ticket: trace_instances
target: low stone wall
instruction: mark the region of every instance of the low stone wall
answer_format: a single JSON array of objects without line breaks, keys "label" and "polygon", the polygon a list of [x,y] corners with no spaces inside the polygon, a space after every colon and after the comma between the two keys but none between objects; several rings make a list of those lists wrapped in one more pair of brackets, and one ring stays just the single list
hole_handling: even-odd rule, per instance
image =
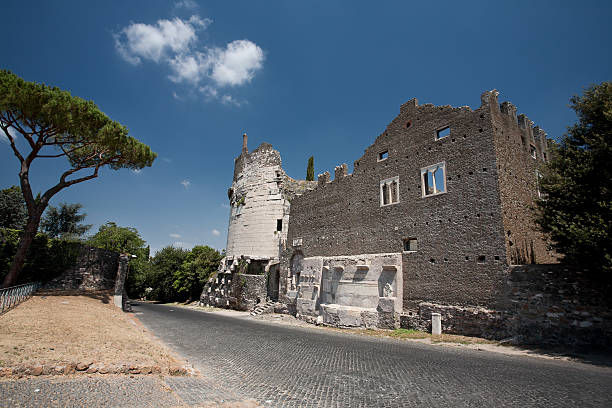
[{"label": "low stone wall", "polygon": [[600,346],[604,347],[612,345],[612,291],[609,285],[604,285],[589,278],[588,273],[561,265],[522,265],[508,268],[508,274],[501,291],[504,298],[499,300],[499,304],[504,306],[497,309],[434,304],[425,302],[420,304],[418,310],[403,312],[400,321],[401,327],[431,331],[431,313],[436,312],[441,314],[443,332],[482,337],[499,340],[510,338],[514,344],[564,345],[575,347],[592,346]]},{"label": "low stone wall", "polygon": [[96,290],[107,290],[115,288],[115,281],[117,276],[119,257],[119,253],[113,251],[92,247],[85,245],[81,245],[76,261],[73,266],[69,268],[60,275],[43,285],[43,289],[73,289]]},{"label": "low stone wall", "polygon": [[211,278],[204,287],[200,300],[203,305],[224,308],[229,308],[239,310],[253,310],[258,303],[265,302],[267,294],[266,281],[267,275],[256,275],[240,274],[233,272],[221,272]]}]

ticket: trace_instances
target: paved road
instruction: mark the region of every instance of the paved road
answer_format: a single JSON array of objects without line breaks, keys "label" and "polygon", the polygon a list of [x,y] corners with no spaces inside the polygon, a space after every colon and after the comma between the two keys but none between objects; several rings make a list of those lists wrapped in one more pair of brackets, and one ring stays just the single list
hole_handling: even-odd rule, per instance
[{"label": "paved road", "polygon": [[134,309],[141,321],[159,337],[186,358],[201,372],[202,378],[169,378],[165,380],[186,403],[255,400],[263,406],[302,407],[407,407],[411,406],[454,407],[484,406],[505,407],[556,406],[562,407],[611,406],[612,369],[527,357],[519,357],[481,351],[440,347],[391,339],[370,338],[349,334],[283,325],[242,317],[235,317],[164,305],[138,304]]}]

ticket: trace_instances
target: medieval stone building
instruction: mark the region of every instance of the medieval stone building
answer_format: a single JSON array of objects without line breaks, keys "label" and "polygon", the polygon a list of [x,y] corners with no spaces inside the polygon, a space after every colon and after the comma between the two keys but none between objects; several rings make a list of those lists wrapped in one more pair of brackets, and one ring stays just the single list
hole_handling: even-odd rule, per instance
[{"label": "medieval stone building", "polygon": [[[231,208],[226,255],[219,272],[205,287],[201,300],[204,304],[243,309],[266,308],[293,314],[306,321],[345,327],[409,327],[427,330],[432,311],[442,313],[444,331],[497,338],[520,333],[530,339],[575,336],[577,327],[612,331],[609,318],[582,322],[562,317],[588,310],[601,313],[599,303],[579,298],[573,276],[565,270],[520,267],[516,265],[556,263],[556,257],[534,225],[532,209],[538,197],[538,167],[548,159],[547,135],[507,101],[499,105],[496,90],[482,93],[480,108],[420,105],[415,98],[402,105],[399,114],[354,163],[354,173],[348,174],[346,164],[336,167],[333,181],[327,171],[314,182],[293,180],[282,170],[280,154],[265,142],[249,154],[244,135],[243,152],[236,158],[233,183],[228,193]],[[544,325],[554,331],[555,335],[542,335]]]}]

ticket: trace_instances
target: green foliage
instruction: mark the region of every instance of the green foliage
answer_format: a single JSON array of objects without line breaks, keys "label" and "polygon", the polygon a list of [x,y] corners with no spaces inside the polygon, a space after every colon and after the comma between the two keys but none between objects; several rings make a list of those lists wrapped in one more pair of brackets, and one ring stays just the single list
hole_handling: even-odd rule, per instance
[{"label": "green foliage", "polygon": [[307,171],[306,176],[306,180],[309,181],[314,181],[314,159],[312,155],[308,160]]},{"label": "green foliage", "polygon": [[185,295],[189,299],[199,298],[203,288],[208,278],[217,268],[221,259],[220,253],[216,250],[207,246],[195,246],[187,255],[181,266],[174,273],[174,279],[173,286],[179,295]]},{"label": "green foliage", "polygon": [[13,186],[7,189],[0,190],[0,228],[22,229],[27,220],[27,208],[20,189],[18,186]]},{"label": "green foliage", "polygon": [[[46,281],[51,279],[58,275],[74,264],[79,253],[80,243],[75,241],[49,239],[45,234],[39,233],[35,237],[27,254],[27,258],[22,271],[16,284],[38,281]],[[0,279],[3,279],[8,272],[12,260],[15,253],[21,232],[13,229],[0,229]]]},{"label": "green foliage", "polygon": [[[156,156],[149,147],[128,136],[128,129],[109,118],[91,101],[84,100],[58,88],[25,81],[9,71],[4,70],[0,72],[0,112],[1,126],[9,140],[14,141],[8,130],[9,125],[28,140],[40,141],[41,146],[53,146],[62,156],[66,156],[73,168],[93,168],[108,164],[113,169],[124,168],[138,169],[151,165]],[[35,151],[35,156],[39,157],[39,151]]]},{"label": "green foliage", "polygon": [[101,226],[96,234],[89,238],[88,244],[101,248],[111,250],[122,253],[135,254],[144,246],[145,242],[140,236],[138,232],[135,228],[118,226],[113,222],[108,222]]},{"label": "green foliage", "polygon": [[[91,101],[84,100],[58,88],[26,81],[6,70],[0,70],[0,126],[19,164],[17,170],[23,195],[28,211],[28,218],[9,273],[2,285],[7,286],[15,283],[24,264],[28,249],[39,226],[40,218],[52,197],[66,187],[98,177],[100,167],[107,166],[115,170],[122,168],[137,169],[152,165],[156,157],[149,147],[128,135],[127,128],[109,118]],[[38,158],[66,158],[69,168],[59,175],[59,180],[36,199],[31,190],[29,177],[31,164]],[[16,143],[15,134],[23,138],[22,143]]]},{"label": "green foliage", "polygon": [[167,246],[158,251],[152,259],[149,271],[147,275],[146,282],[147,286],[153,288],[153,290],[150,295],[153,299],[164,301],[169,301],[178,300],[178,295],[177,291],[174,287],[175,273],[181,266],[186,259],[189,251],[171,246]]},{"label": "green foliage", "polygon": [[612,86],[612,82],[605,82],[586,89],[583,96],[574,96],[571,100],[571,106],[577,113],[578,123],[570,127],[561,144],[555,148],[550,162],[542,169],[543,176],[539,187],[545,199],[538,201],[537,222],[545,232],[549,233],[557,251],[565,255],[565,261],[589,267],[594,271],[610,278],[612,270],[612,165]]},{"label": "green foliage", "polygon": [[208,278],[215,272],[221,259],[221,254],[216,250],[207,246],[195,246],[191,251],[171,246],[167,246],[156,253],[154,257],[149,259],[148,254],[148,249],[141,251],[131,262],[126,287],[129,295],[137,299],[146,296],[148,300],[171,301],[181,301],[198,299]]},{"label": "green foliage", "polygon": [[52,238],[56,238],[69,239],[67,238],[77,239],[83,236],[91,227],[91,225],[78,224],[88,215],[84,214],[78,214],[83,205],[78,203],[72,204],[60,203],[59,207],[49,206],[41,222],[41,230]]}]

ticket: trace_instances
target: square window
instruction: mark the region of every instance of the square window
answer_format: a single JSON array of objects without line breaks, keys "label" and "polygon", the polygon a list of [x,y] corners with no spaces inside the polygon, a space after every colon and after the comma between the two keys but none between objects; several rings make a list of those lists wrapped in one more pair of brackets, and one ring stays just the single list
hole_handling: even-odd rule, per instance
[{"label": "square window", "polygon": [[380,182],[380,205],[383,206],[399,203],[399,177],[396,177],[384,180]]},{"label": "square window", "polygon": [[422,168],[421,171],[422,197],[430,196],[439,194],[446,193],[446,184],[445,161],[434,165]]},{"label": "square window", "polygon": [[436,132],[436,140],[438,140],[446,137],[450,135],[450,127],[448,126],[445,127],[440,129],[439,128]]},{"label": "square window", "polygon": [[403,251],[406,252],[412,252],[417,251],[417,239],[415,238],[408,238],[403,240]]},{"label": "square window", "polygon": [[381,152],[378,155],[378,161],[382,161],[387,159],[388,157],[388,150]]}]

